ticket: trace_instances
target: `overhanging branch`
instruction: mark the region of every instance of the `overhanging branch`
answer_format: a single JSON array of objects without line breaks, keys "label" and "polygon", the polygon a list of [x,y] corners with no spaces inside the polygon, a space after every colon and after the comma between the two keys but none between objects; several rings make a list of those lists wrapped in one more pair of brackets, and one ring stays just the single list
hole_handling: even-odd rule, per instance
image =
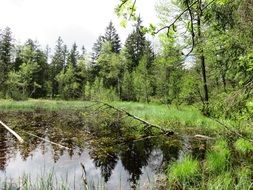
[{"label": "overhanging branch", "polygon": [[[157,34],[162,31],[166,29],[168,30],[175,25],[175,24],[183,15],[185,13],[190,10],[188,8],[187,6],[187,9],[186,9],[179,14],[170,25],[165,26],[156,31],[154,34]],[[190,5],[189,4],[189,8],[190,8],[198,2],[198,1],[199,0],[195,1]]]}]

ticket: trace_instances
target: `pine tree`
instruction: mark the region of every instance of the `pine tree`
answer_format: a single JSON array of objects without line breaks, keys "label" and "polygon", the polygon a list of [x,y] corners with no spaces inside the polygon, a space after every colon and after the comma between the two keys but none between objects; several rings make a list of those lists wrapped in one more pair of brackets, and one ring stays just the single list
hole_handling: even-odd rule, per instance
[{"label": "pine tree", "polygon": [[79,52],[78,52],[76,43],[74,43],[71,50],[70,51],[69,55],[68,56],[67,65],[72,65],[72,66],[75,70],[77,67],[77,63],[79,55]]},{"label": "pine tree", "polygon": [[134,82],[134,91],[136,92],[136,96],[138,101],[144,100],[148,103],[150,101],[150,97],[152,93],[153,89],[152,88],[151,82],[153,78],[152,79],[152,75],[149,74],[148,67],[148,58],[146,54],[141,60],[136,70],[133,74]]},{"label": "pine tree", "polygon": [[103,37],[103,41],[106,42],[110,42],[110,43],[112,47],[112,52],[117,53],[119,53],[121,48],[120,39],[112,22],[110,20],[110,22],[106,29],[105,35]]},{"label": "pine tree", "polygon": [[125,55],[128,61],[128,68],[129,72],[132,72],[138,65],[144,53],[146,45],[146,39],[144,34],[142,31],[141,19],[139,18],[134,31],[130,34],[126,40],[125,47]]},{"label": "pine tree", "polygon": [[95,61],[99,56],[102,46],[103,42],[104,42],[103,37],[104,36],[99,36],[97,40],[94,44],[92,50],[92,61],[95,62]]},{"label": "pine tree", "polygon": [[122,82],[122,86],[121,99],[127,101],[135,101],[136,99],[136,95],[134,90],[133,77],[131,72],[130,74],[127,70],[126,72],[124,72],[123,80]]},{"label": "pine tree", "polygon": [[67,47],[64,45],[63,41],[60,36],[57,41],[56,47],[55,48],[55,52],[52,58],[52,61],[50,65],[50,78],[52,85],[52,94],[51,92],[52,97],[55,97],[58,93],[58,83],[55,77],[64,69],[66,62]]},{"label": "pine tree", "polygon": [[5,28],[1,36],[0,43],[0,81],[0,89],[1,89],[4,96],[5,96],[6,92],[6,88],[7,88],[5,83],[8,77],[8,73],[13,67],[11,61],[11,52],[13,48],[12,40],[12,35],[11,31],[9,27],[8,27],[6,28]]},{"label": "pine tree", "polygon": [[94,42],[93,48],[93,52],[92,56],[93,60],[95,60],[99,57],[103,44],[103,43],[108,42],[111,44],[111,51],[114,53],[119,53],[121,48],[121,44],[119,36],[112,22],[110,21],[109,25],[106,27],[105,34],[98,37],[98,38],[95,44]]}]

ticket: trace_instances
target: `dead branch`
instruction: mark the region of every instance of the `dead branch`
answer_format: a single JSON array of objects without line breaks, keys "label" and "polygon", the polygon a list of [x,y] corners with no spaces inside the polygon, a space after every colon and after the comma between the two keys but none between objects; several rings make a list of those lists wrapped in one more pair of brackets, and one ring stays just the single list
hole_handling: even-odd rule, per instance
[{"label": "dead branch", "polygon": [[22,132],[34,137],[38,138],[39,139],[49,143],[60,147],[65,149],[69,150],[71,149],[58,143],[53,142],[44,138],[38,136],[29,132],[28,132],[21,130]]},{"label": "dead branch", "polygon": [[194,138],[202,139],[209,140],[215,139],[215,138],[204,135],[199,134],[195,134],[197,135],[194,135]]},{"label": "dead branch", "polygon": [[109,107],[110,108],[126,114],[128,116],[146,125],[150,127],[156,128],[160,130],[166,134],[168,135],[172,135],[175,133],[172,131],[167,130],[160,126],[153,124],[138,117],[130,113],[125,110],[118,108],[115,107],[107,103],[98,101],[99,102],[102,104],[103,104]]},{"label": "dead branch", "polygon": [[88,190],[88,184],[87,179],[87,175],[85,167],[83,163],[80,163],[80,164],[82,168],[82,172],[83,170],[82,175],[83,180],[85,187],[85,189]]},{"label": "dead branch", "polygon": [[189,1],[186,1],[187,7],[190,17],[191,31],[192,45],[190,50],[187,54],[186,57],[188,57],[192,52],[194,48],[195,44],[195,38],[194,25],[194,21],[193,14],[191,8],[191,7],[188,2]]},{"label": "dead branch", "polygon": [[246,137],[241,134],[235,130],[232,129],[231,126],[228,126],[217,119],[212,117],[209,118],[211,119],[217,123],[222,126],[232,134],[233,134],[242,138],[251,142],[253,142],[253,140]]},{"label": "dead branch", "polygon": [[4,127],[12,134],[18,139],[20,143],[23,143],[24,141],[17,133],[5,124],[0,120],[0,124]]}]

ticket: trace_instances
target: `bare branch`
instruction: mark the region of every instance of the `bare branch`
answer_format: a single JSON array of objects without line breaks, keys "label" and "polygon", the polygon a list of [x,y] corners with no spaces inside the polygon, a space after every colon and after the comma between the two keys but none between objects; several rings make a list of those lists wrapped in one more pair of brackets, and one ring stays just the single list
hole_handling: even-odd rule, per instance
[{"label": "bare branch", "polygon": [[134,2],[131,8],[131,14],[130,12],[129,21],[131,18],[134,14],[134,9],[136,2],[136,0],[134,0]]},{"label": "bare branch", "polygon": [[213,0],[207,4],[202,10],[203,11],[207,8],[213,3],[217,0]]},{"label": "bare branch", "polygon": [[[170,25],[165,26],[156,31],[154,34],[157,34],[162,31],[166,29],[170,30],[169,29],[182,17],[182,15],[188,11],[189,11],[188,6],[187,9],[186,9],[179,14]],[[189,8],[190,8],[198,2],[198,1],[199,0],[195,1],[190,5],[189,4]]]},{"label": "bare branch", "polygon": [[118,9],[121,9],[123,5],[124,6],[129,0],[122,0],[122,2],[119,6]]},{"label": "bare branch", "polygon": [[187,54],[186,57],[190,55],[192,52],[194,48],[195,44],[195,40],[194,25],[194,21],[193,14],[191,10],[191,8],[188,2],[188,1],[186,2],[188,11],[190,16],[191,31],[192,45],[190,50]]}]

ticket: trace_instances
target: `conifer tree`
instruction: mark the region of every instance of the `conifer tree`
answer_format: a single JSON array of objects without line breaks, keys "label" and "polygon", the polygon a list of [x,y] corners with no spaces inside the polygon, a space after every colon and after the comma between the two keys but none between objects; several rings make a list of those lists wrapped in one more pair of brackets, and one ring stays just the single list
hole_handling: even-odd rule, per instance
[{"label": "conifer tree", "polygon": [[56,47],[55,48],[55,52],[52,58],[52,61],[50,65],[50,78],[52,85],[52,91],[51,96],[54,97],[58,94],[58,83],[55,77],[64,69],[66,61],[66,55],[67,49],[63,42],[62,38],[60,36],[57,41]]},{"label": "conifer tree", "polygon": [[70,51],[69,55],[68,56],[67,65],[72,65],[72,66],[75,70],[77,67],[77,63],[79,55],[77,48],[77,47],[76,43],[74,43],[71,50]]},{"label": "conifer tree", "polygon": [[142,22],[140,18],[139,18],[135,28],[133,32],[130,34],[126,40],[125,46],[126,50],[125,51],[125,55],[128,61],[127,67],[128,67],[129,72],[132,72],[138,66],[141,59],[144,54],[145,48],[149,46],[147,46],[147,41],[145,37],[145,35],[142,30],[142,26],[141,24]]},{"label": "conifer tree", "polygon": [[5,96],[7,87],[5,83],[8,77],[8,73],[12,68],[13,67],[11,61],[11,52],[13,48],[12,40],[12,35],[11,31],[9,27],[6,27],[2,33],[0,40],[0,76],[1,74],[0,83],[0,88],[4,96]]},{"label": "conifer tree", "polygon": [[110,43],[112,47],[111,49],[113,53],[119,53],[121,48],[120,39],[112,22],[110,20],[110,22],[106,29],[105,35],[103,37],[103,42],[108,42]]}]

